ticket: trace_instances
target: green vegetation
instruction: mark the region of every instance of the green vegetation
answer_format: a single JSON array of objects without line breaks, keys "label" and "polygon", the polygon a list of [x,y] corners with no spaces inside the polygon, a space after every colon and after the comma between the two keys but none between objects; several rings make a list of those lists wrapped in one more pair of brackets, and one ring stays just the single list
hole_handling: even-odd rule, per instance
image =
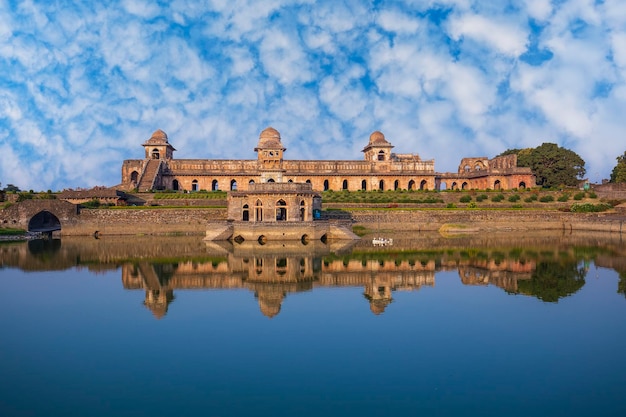
[{"label": "green vegetation", "polygon": [[227,199],[227,192],[223,191],[212,191],[210,192],[203,190],[202,191],[186,193],[165,192],[161,192],[155,193],[153,198],[156,200],[163,199],[163,200],[180,199]]},{"label": "green vegetation", "polygon": [[0,236],[13,236],[22,235],[26,233],[26,231],[22,229],[14,228],[0,228]]},{"label": "green vegetation", "polygon": [[503,201],[505,197],[504,196],[502,193],[499,193],[491,197],[491,201],[494,202],[499,202]]},{"label": "green vegetation", "polygon": [[518,194],[514,194],[509,196],[508,201],[513,203],[518,202],[521,198],[522,197]]},{"label": "green vegetation", "polygon": [[330,190],[322,193],[322,198],[325,203],[344,203],[367,204],[411,203],[412,204],[440,204],[444,202],[435,192],[431,193],[427,191],[409,191],[405,190],[375,191],[351,191],[345,190],[337,192]]},{"label": "green vegetation", "polygon": [[611,183],[626,183],[626,150],[623,155],[617,157],[617,165],[613,169],[610,178]]},{"label": "green vegetation", "polygon": [[568,201],[570,197],[569,193],[565,193],[563,194],[557,198],[557,201],[562,202],[566,202]]},{"label": "green vegetation", "polygon": [[477,202],[481,202],[488,199],[488,196],[485,194],[481,194],[477,196],[476,195],[476,200]]},{"label": "green vegetation", "polygon": [[545,203],[552,202],[554,201],[554,197],[551,195],[545,195],[541,197],[540,196],[539,201]]},{"label": "green vegetation", "polygon": [[530,167],[536,178],[537,185],[547,188],[563,186],[577,186],[579,179],[583,177],[586,172],[584,167],[585,163],[583,159],[576,153],[566,148],[561,148],[557,145],[552,143],[544,143],[538,147],[522,149],[511,149],[504,152],[498,156],[514,154],[518,155],[518,166],[523,167]]},{"label": "green vegetation", "polygon": [[602,212],[610,209],[613,207],[607,203],[600,203],[596,204],[590,203],[574,203],[570,208],[571,212],[583,213],[592,212]]},{"label": "green vegetation", "polygon": [[461,197],[459,201],[462,203],[468,203],[472,201],[472,197],[469,195],[465,195]]},{"label": "green vegetation", "polygon": [[533,271],[531,280],[525,281],[524,280],[518,281],[518,289],[520,293],[534,296],[545,302],[556,302],[561,298],[571,295],[575,293],[582,288],[585,283],[586,269],[578,267],[577,261],[560,260],[562,261],[543,261],[538,263],[536,269]]}]

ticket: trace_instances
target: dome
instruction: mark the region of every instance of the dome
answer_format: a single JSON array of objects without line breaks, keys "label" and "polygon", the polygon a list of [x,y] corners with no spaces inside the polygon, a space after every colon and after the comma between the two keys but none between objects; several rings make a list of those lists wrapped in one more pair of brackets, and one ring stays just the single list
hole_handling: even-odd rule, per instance
[{"label": "dome", "polygon": [[388,143],[383,133],[379,131],[375,131],[370,135],[369,142],[370,144],[379,143]]},{"label": "dome", "polygon": [[154,144],[159,144],[168,143],[168,137],[166,133],[160,129],[159,129],[155,131],[147,142],[147,143]]},{"label": "dome", "polygon": [[281,141],[280,133],[275,129],[271,127],[268,127],[260,133],[259,140],[257,148],[283,148]]}]

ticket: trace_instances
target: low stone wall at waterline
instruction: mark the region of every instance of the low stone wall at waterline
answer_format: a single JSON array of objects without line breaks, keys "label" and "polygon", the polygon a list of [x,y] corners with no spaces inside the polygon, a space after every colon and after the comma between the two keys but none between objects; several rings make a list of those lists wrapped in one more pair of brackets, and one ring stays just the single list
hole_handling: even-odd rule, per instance
[{"label": "low stone wall at waterline", "polygon": [[581,230],[615,232],[621,233],[626,231],[626,216],[622,214],[610,213],[574,213],[554,211],[529,210],[443,210],[391,210],[387,211],[379,210],[345,210],[350,212],[356,224],[374,230],[379,229],[405,231],[411,230],[416,231],[469,232],[498,231],[571,230]]},{"label": "low stone wall at waterline", "polygon": [[61,236],[78,235],[93,235],[97,230],[99,235],[161,235],[170,234],[193,235],[204,235],[206,231],[206,226],[211,219],[226,219],[226,209],[205,209],[196,208],[192,209],[86,209],[82,209],[76,221],[70,224],[62,224]]}]

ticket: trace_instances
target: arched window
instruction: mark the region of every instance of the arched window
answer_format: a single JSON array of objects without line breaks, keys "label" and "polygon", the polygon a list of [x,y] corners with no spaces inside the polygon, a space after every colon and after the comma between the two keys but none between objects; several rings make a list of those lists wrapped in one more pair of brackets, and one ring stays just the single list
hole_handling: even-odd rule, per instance
[{"label": "arched window", "polygon": [[384,190],[384,185],[385,187],[384,180],[380,180],[379,183],[379,190]]},{"label": "arched window", "polygon": [[323,184],[324,186],[324,191],[330,190],[329,189],[329,181],[326,179]]},{"label": "arched window", "polygon": [[287,219],[287,206],[285,201],[281,199],[281,200],[277,201],[276,204],[276,221],[286,221]]},{"label": "arched window", "polygon": [[212,182],[212,191],[218,191],[219,189],[218,181],[215,178]]},{"label": "arched window", "polygon": [[458,186],[456,182],[453,182],[451,186],[451,189],[454,190],[458,189]]},{"label": "arched window", "polygon": [[293,183],[293,181],[294,180],[290,179],[289,178],[288,183]]},{"label": "arched window", "polygon": [[470,172],[471,168],[469,165],[465,165],[464,167],[464,171],[466,172]]},{"label": "arched window", "polygon": [[175,191],[179,190],[179,181],[175,179],[174,179],[172,183],[172,187]]},{"label": "arched window", "polygon": [[306,183],[310,184],[312,182],[310,181],[312,180],[308,179],[307,178]]},{"label": "arched window", "polygon": [[192,185],[191,190],[194,191],[198,191],[198,181],[199,180],[195,179],[192,181]]},{"label": "arched window", "polygon": [[306,219],[306,208],[305,203],[306,202],[302,201],[300,203],[300,219],[301,221],[305,221]]},{"label": "arched window", "polygon": [[348,182],[347,180],[343,180],[342,187],[343,190],[348,190]]},{"label": "arched window", "polygon": [[151,153],[152,159],[160,159],[160,155],[159,150],[155,148],[155,149],[152,150],[152,155]]},{"label": "arched window", "polygon": [[525,182],[520,182],[518,188],[523,189],[527,188],[526,187],[526,186]]},{"label": "arched window", "polygon": [[263,205],[261,201],[262,200],[257,200],[255,204],[255,221],[260,222],[264,221],[263,220]]},{"label": "arched window", "polygon": [[231,179],[230,186],[230,190],[232,191],[236,191],[237,189],[237,182],[234,178],[232,181]]},{"label": "arched window", "polygon": [[415,182],[414,180],[410,180],[408,184],[408,190],[414,190],[415,186]]},{"label": "arched window", "polygon": [[248,204],[246,204],[243,206],[242,215],[242,220],[245,221],[249,221],[249,208]]},{"label": "arched window", "polygon": [[494,183],[494,190],[500,190],[501,188],[501,184],[500,180],[496,180]]},{"label": "arched window", "polygon": [[276,181],[272,178],[271,178],[266,181],[269,183],[273,183]]},{"label": "arched window", "polygon": [[420,184],[420,190],[427,190],[427,182],[426,180],[422,180]]},{"label": "arched window", "polygon": [[250,181],[249,179],[249,184],[254,184],[255,182],[252,178]]},{"label": "arched window", "polygon": [[395,180],[394,183],[394,190],[398,190],[399,186],[399,180]]},{"label": "arched window", "polygon": [[478,164],[475,166],[475,171],[480,171],[482,167],[480,166],[482,165]]},{"label": "arched window", "polygon": [[466,182],[465,181],[462,185],[462,190],[466,190],[468,187],[468,183]]},{"label": "arched window", "polygon": [[381,150],[378,154],[377,157],[378,161],[384,161],[385,159],[385,155],[384,151]]},{"label": "arched window", "polygon": [[362,180],[361,185],[361,189],[363,190],[367,190],[367,182],[364,178],[364,180]]},{"label": "arched window", "polygon": [[130,176],[131,182],[135,183],[136,184],[138,180],[138,175],[139,175],[137,171],[133,171]]}]

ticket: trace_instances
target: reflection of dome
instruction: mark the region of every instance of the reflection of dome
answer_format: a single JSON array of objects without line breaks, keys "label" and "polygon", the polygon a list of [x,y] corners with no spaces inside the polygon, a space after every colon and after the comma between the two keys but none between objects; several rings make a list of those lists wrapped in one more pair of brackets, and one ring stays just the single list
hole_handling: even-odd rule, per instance
[{"label": "reflection of dome", "polygon": [[282,302],[284,298],[284,292],[264,292],[262,293],[257,293],[256,296],[257,296],[261,312],[268,318],[272,318],[277,315],[280,311]]},{"label": "reflection of dome", "polygon": [[146,143],[155,144],[163,144],[168,143],[168,137],[166,133],[160,129],[159,129],[154,132],[150,138]]},{"label": "reflection of dome", "polygon": [[386,306],[390,304],[392,300],[386,299],[380,299],[376,300],[371,300],[370,303],[370,309],[375,315],[379,315],[382,314],[385,310]]},{"label": "reflection of dome", "polygon": [[280,133],[276,129],[269,127],[264,130],[260,134],[258,143],[257,148],[283,148],[281,141]]},{"label": "reflection of dome", "polygon": [[159,319],[163,318],[166,314],[168,310],[169,303],[174,300],[173,290],[169,289],[170,290],[146,290],[146,297],[144,301],[144,305],[151,311],[155,318]]},{"label": "reflection of dome", "polygon": [[383,133],[379,131],[374,131],[370,136],[369,140],[369,144],[373,144],[375,143],[382,144],[386,144],[390,143],[385,139],[385,137]]}]

